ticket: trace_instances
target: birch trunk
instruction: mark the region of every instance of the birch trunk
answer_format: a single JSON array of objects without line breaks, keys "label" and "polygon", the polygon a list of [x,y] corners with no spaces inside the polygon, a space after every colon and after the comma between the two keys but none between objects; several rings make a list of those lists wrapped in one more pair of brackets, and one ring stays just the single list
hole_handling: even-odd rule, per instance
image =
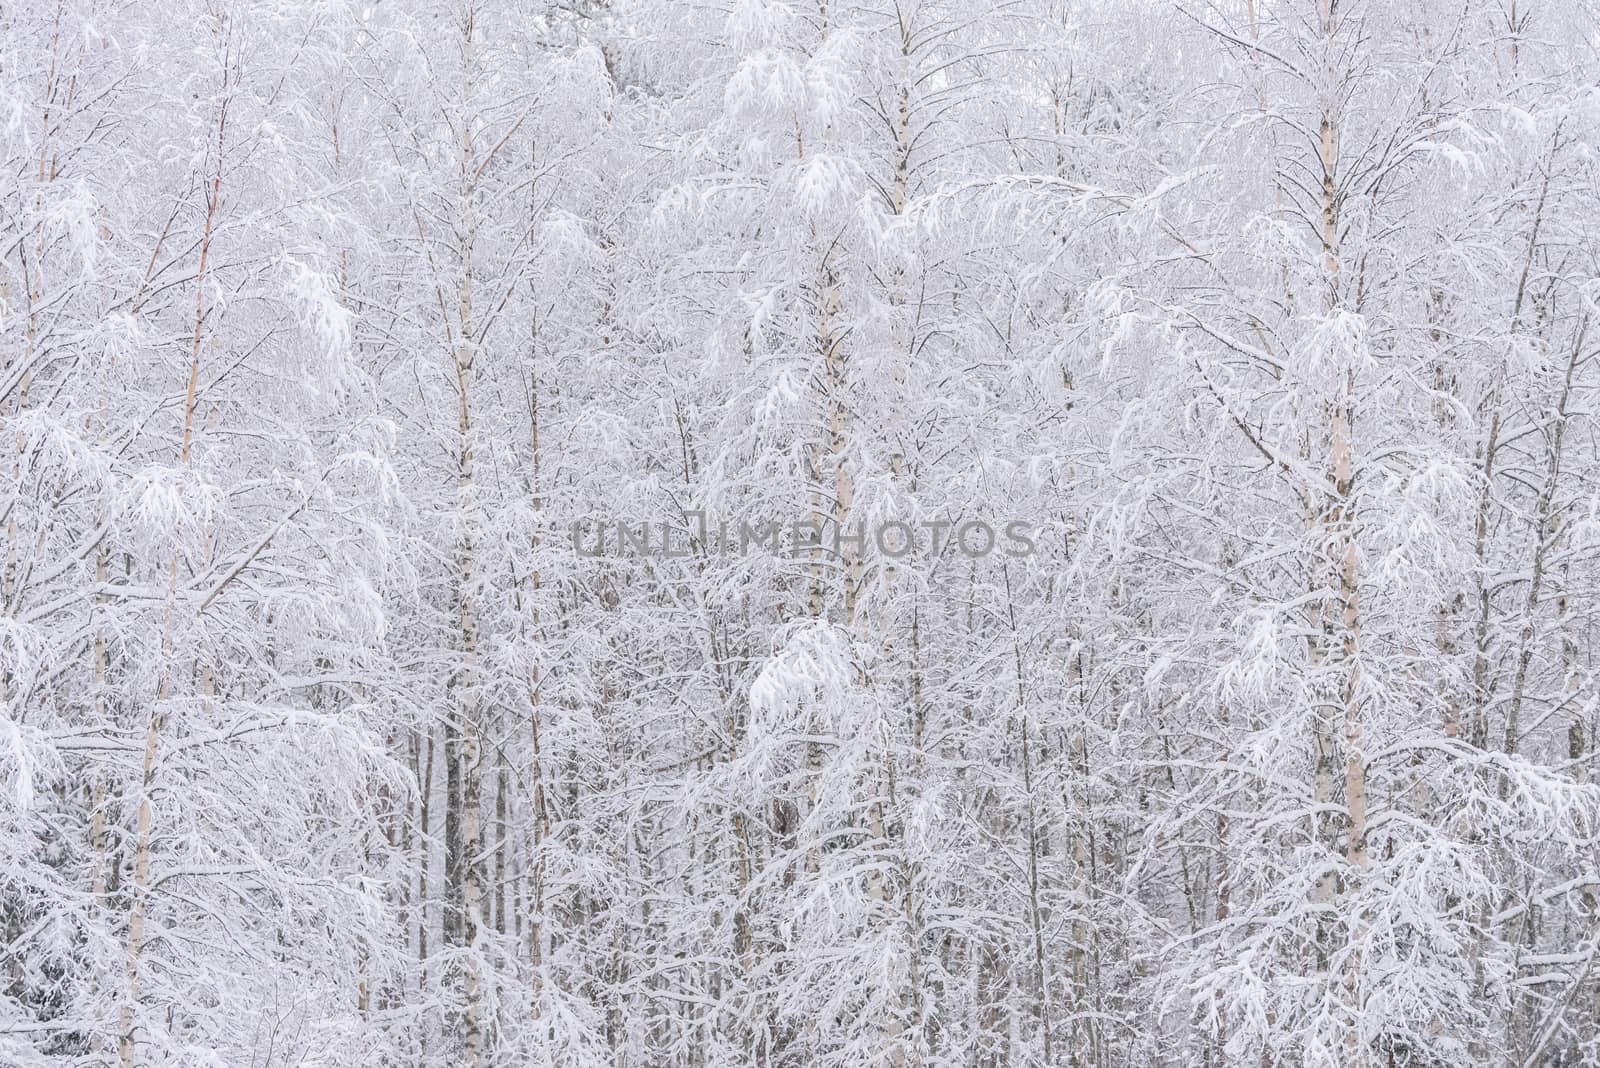
[{"label": "birch trunk", "polygon": [[[134,868],[126,943],[127,994],[119,1019],[119,1060],[123,1068],[132,1068],[136,1055],[139,999],[139,974],[146,936],[153,829],[152,789],[158,764],[161,735],[165,720],[164,703],[170,698],[172,689],[173,626],[175,621],[180,554],[175,550],[169,565],[168,601],[161,644],[163,661],[155,701],[149,714],[141,765],[134,848]],[[226,75],[217,128],[215,168],[206,195],[206,209],[199,249],[190,364],[183,411],[183,429],[179,455],[180,472],[188,470],[194,434],[194,420],[202,352],[206,306],[205,291],[210,251],[220,204],[228,108]]]},{"label": "birch trunk", "polygon": [[[457,490],[462,511],[462,531],[457,557],[458,623],[462,665],[456,681],[460,741],[458,754],[460,787],[457,817],[460,837],[457,873],[461,905],[460,944],[468,950],[463,977],[463,1062],[466,1068],[478,1068],[482,1051],[480,936],[483,918],[483,887],[480,873],[482,837],[480,703],[476,688],[478,632],[473,589],[476,559],[472,533],[473,468],[471,382],[475,354],[472,332],[473,267],[472,226],[470,215],[472,134],[466,124],[462,142],[464,235],[461,250],[462,275],[458,291],[458,329],[455,362],[460,446]],[[470,14],[465,44],[469,65],[472,45]]]},{"label": "birch trunk", "polygon": [[[1345,1018],[1342,1022],[1345,1060],[1352,1068],[1369,1062],[1361,1031],[1363,952],[1367,922],[1360,903],[1361,875],[1367,870],[1367,760],[1363,745],[1359,555],[1354,526],[1356,520],[1354,442],[1355,368],[1336,361],[1331,408],[1331,447],[1329,473],[1335,497],[1328,507],[1329,528],[1326,534],[1333,574],[1343,727],[1345,809],[1344,857],[1346,873],[1343,990]],[[1340,290],[1338,168],[1338,121],[1333,100],[1325,98],[1320,125],[1319,152],[1322,175],[1321,197],[1322,237],[1328,313],[1338,315],[1344,308]],[[1320,10],[1325,46],[1332,57],[1339,28],[1333,0],[1321,0]]]}]

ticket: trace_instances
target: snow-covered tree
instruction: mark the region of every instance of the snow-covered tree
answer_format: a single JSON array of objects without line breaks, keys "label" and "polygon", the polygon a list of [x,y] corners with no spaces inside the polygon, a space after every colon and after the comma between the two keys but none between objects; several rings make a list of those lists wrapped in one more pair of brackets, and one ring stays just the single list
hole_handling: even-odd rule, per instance
[{"label": "snow-covered tree", "polygon": [[0,9],[0,1064],[41,1065],[1180,1066],[1600,1064],[1596,648],[1600,253],[1594,10],[1569,0],[1474,6],[1433,0],[712,0],[323,0],[258,4],[44,0]]}]

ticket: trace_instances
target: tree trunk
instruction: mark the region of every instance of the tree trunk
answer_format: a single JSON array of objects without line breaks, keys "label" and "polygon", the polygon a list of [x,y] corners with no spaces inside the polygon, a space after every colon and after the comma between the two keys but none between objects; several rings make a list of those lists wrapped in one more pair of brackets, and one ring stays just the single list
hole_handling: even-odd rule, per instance
[{"label": "tree trunk", "polygon": [[[161,645],[163,659],[155,702],[149,714],[141,767],[134,850],[134,873],[126,943],[127,996],[122,1010],[119,1031],[119,1058],[122,1068],[132,1068],[136,1055],[139,995],[139,970],[144,949],[150,880],[150,867],[153,830],[152,788],[158,764],[160,738],[165,718],[163,704],[171,697],[173,648],[172,633],[177,607],[177,589],[180,557],[176,549],[170,561],[168,599]],[[228,103],[224,94],[218,117],[215,167],[207,194],[196,281],[196,300],[179,459],[180,471],[188,469],[193,439],[195,411],[204,336],[205,288],[210,249],[219,210]],[[226,95],[228,77],[224,76],[223,90]]]}]

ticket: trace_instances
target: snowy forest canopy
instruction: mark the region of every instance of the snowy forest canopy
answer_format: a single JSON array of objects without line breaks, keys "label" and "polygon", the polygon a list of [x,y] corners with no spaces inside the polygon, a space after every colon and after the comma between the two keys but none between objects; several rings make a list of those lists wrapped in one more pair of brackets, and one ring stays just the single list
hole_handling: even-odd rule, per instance
[{"label": "snowy forest canopy", "polygon": [[[1581,0],[0,0],[0,1064],[7,1067],[1264,1068],[1600,1065],[1600,599],[1600,8]],[[718,552],[705,523],[815,523],[822,544]],[[947,536],[971,520],[1026,523],[1032,552],[965,553]],[[596,552],[568,530],[593,520],[665,538],[682,552]],[[869,533],[886,523],[946,535],[943,549],[888,555]]]}]

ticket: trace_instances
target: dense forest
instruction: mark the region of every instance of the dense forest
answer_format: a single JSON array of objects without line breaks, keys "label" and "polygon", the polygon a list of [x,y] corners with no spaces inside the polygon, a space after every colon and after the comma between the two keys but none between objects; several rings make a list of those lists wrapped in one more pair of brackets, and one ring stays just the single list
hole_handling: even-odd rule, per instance
[{"label": "dense forest", "polygon": [[538,1068],[1325,1068],[1600,1065],[1600,6],[1571,0],[0,0],[0,1065],[17,1068]]}]

